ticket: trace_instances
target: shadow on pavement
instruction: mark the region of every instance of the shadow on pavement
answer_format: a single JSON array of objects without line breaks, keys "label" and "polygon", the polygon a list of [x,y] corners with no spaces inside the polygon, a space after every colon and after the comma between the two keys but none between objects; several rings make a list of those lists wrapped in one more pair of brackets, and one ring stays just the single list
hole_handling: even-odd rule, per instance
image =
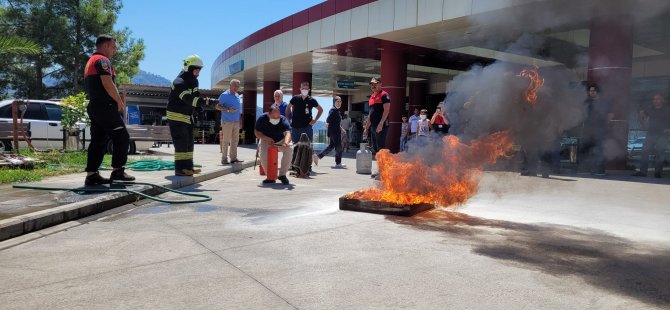
[{"label": "shadow on pavement", "polygon": [[387,216],[389,220],[402,225],[410,225],[417,229],[446,232],[450,237],[465,239],[471,242],[474,253],[519,264],[526,268],[539,270],[552,275],[567,275],[580,277],[587,283],[612,292],[629,296],[649,304],[660,306],[670,306],[670,248],[661,248],[635,242],[592,229],[581,229],[569,226],[545,224],[525,224],[474,217],[461,213],[436,210],[422,213],[411,218]]}]

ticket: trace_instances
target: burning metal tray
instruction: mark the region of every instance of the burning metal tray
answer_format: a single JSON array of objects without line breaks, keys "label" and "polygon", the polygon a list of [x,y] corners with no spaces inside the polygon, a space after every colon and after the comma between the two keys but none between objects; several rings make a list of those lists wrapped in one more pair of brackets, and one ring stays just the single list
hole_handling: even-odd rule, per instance
[{"label": "burning metal tray", "polygon": [[355,198],[348,198],[347,195],[340,197],[339,206],[340,210],[345,210],[378,214],[402,216],[412,216],[421,212],[429,210],[434,208],[434,205],[429,203],[409,204],[400,204],[388,202],[366,200]]}]

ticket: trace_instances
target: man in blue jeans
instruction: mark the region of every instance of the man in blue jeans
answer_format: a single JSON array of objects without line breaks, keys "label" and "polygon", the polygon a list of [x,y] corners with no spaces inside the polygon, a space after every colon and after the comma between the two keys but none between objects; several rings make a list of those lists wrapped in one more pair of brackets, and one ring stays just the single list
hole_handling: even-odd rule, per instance
[{"label": "man in blue jeans", "polygon": [[[310,142],[313,138],[313,129],[312,127],[321,116],[323,112],[323,109],[313,97],[309,95],[310,89],[310,82],[301,82],[300,87],[300,95],[293,96],[288,105],[285,112],[285,116],[291,115],[291,135],[293,144],[297,144],[301,134],[306,133],[310,139]],[[312,109],[317,108],[317,114],[315,118],[312,117]]]}]

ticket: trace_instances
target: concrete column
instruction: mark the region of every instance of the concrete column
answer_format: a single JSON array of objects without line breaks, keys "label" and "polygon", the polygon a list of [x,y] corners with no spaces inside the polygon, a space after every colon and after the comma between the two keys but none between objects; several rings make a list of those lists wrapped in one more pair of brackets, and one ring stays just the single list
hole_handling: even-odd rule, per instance
[{"label": "concrete column", "polygon": [[342,112],[347,111],[350,113],[351,109],[351,107],[349,101],[349,95],[338,95],[340,96],[342,100],[342,104],[341,109]]},{"label": "concrete column", "polygon": [[255,138],[254,131],[256,118],[257,97],[256,80],[248,82],[245,81],[243,91],[243,106],[242,125],[242,129],[245,133],[244,144],[255,144]]},{"label": "concrete column", "polygon": [[409,82],[409,105],[407,113],[408,116],[413,114],[415,108],[421,109],[425,108],[426,104],[425,99],[426,101],[426,96],[428,92],[428,84],[424,82],[416,81],[412,81],[414,82]]},{"label": "concrete column", "polygon": [[594,17],[591,24],[589,46],[588,82],[599,84],[601,91],[601,96],[610,106],[609,110],[613,115],[613,119],[609,124],[609,134],[605,144],[605,150],[608,169],[625,169],[628,134],[628,127],[629,99],[631,88],[633,41],[632,21],[629,16],[623,14]]},{"label": "concrete column", "polygon": [[386,141],[386,145],[389,150],[394,153],[399,152],[400,137],[401,131],[402,115],[405,109],[407,70],[407,61],[404,54],[390,47],[385,47],[381,52],[381,69],[382,89],[386,91],[389,95],[391,100],[389,118],[389,127]]},{"label": "concrete column", "polygon": [[274,91],[278,90],[280,87],[280,82],[276,81],[264,81],[263,84],[263,111],[266,112],[268,111],[270,106],[274,103],[274,96],[273,98]]},{"label": "concrete column", "polygon": [[294,96],[300,94],[300,83],[303,82],[309,82],[310,84],[310,88],[312,88],[312,73],[308,72],[295,72],[294,70],[293,74],[292,87],[292,93]]}]

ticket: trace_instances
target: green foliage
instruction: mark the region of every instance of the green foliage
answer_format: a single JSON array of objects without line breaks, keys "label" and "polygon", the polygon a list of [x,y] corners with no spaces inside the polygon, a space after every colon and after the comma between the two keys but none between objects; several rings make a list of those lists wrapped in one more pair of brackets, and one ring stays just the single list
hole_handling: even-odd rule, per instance
[{"label": "green foliage", "polygon": [[0,184],[14,183],[27,182],[32,182],[41,180],[40,174],[35,170],[29,170],[10,168],[0,168]]},{"label": "green foliage", "polygon": [[0,37],[0,55],[16,54],[21,55],[34,55],[40,53],[40,47],[35,43],[27,39],[16,36],[11,35]]},{"label": "green foliage", "polygon": [[113,35],[116,39],[118,52],[114,59],[114,65],[117,75],[116,80],[116,84],[131,84],[131,78],[139,73],[139,62],[144,59],[144,52],[145,46],[143,40],[141,39],[136,40],[130,36],[132,33],[127,27],[119,31],[114,32]]},{"label": "green foliage", "polygon": [[[38,53],[28,53],[14,54],[10,57],[0,56],[0,98],[9,84],[16,92],[15,96],[37,99],[59,97],[83,91],[83,72],[87,59],[95,50],[95,40],[98,35],[107,33],[115,36],[118,43],[118,55],[112,59],[118,76],[117,83],[129,82],[129,77],[137,73],[140,61],[144,58],[144,42],[131,37],[131,31],[127,28],[115,32],[113,28],[122,5],[121,0],[12,0],[0,1],[0,38],[15,36],[35,43],[39,49]],[[48,88],[42,83],[46,76],[57,82],[56,86]]]},{"label": "green foliage", "polygon": [[85,93],[77,93],[79,94],[69,96],[63,99],[63,106],[62,104],[63,111],[61,121],[63,128],[67,130],[74,129],[77,122],[85,122],[88,128],[90,121],[87,112],[88,100]]}]

